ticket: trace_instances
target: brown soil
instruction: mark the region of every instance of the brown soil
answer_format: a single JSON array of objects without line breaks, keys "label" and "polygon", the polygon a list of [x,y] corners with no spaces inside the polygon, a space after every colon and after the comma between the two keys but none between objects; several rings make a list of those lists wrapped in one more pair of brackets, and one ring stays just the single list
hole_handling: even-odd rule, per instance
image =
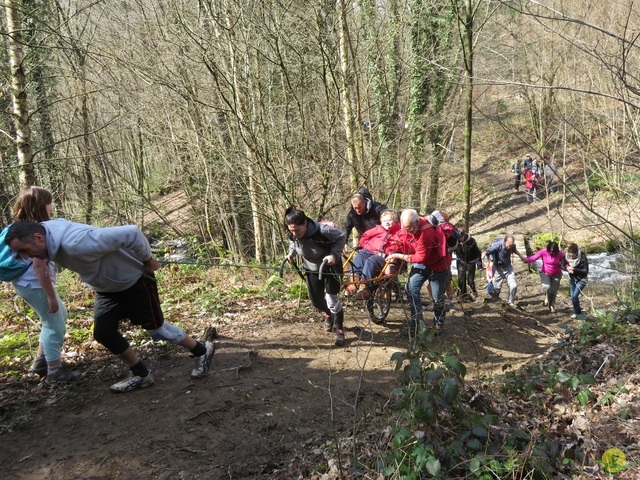
[{"label": "brown soil", "polygon": [[[37,380],[26,376],[4,386],[0,399],[8,404],[11,395],[32,388],[34,402],[1,421],[6,425],[0,436],[0,478],[15,479],[121,478],[190,479],[263,479],[306,478],[313,472],[327,472],[314,478],[335,478],[336,460],[350,457],[348,444],[336,452],[333,441],[367,429],[383,431],[392,390],[398,383],[390,357],[394,352],[406,350],[408,305],[394,304],[389,317],[383,325],[372,324],[358,303],[346,306],[347,347],[333,347],[331,334],[325,332],[317,314],[308,309],[308,301],[303,298],[298,309],[296,301],[273,300],[260,306],[241,296],[221,317],[204,321],[217,324],[217,350],[208,376],[196,381],[189,379],[191,362],[187,355],[171,346],[140,345],[157,381],[151,388],[120,395],[110,393],[107,386],[125,372],[121,367],[86,368],[85,378],[76,384],[47,392],[37,385]],[[550,314],[542,307],[537,275],[519,266],[519,310],[508,309],[497,303],[483,303],[483,294],[474,303],[456,304],[456,310],[448,314],[444,333],[433,342],[433,349],[452,350],[456,344],[471,378],[498,372],[507,364],[517,367],[541,355],[555,343],[571,311],[566,293],[559,297],[557,314]],[[549,221],[537,204],[518,203],[505,214],[487,215],[474,229],[487,237],[504,229],[523,234],[541,228]],[[601,307],[608,297],[596,296],[593,303]],[[487,282],[478,275],[478,288],[483,292]],[[298,281],[292,274],[287,281]]]}]

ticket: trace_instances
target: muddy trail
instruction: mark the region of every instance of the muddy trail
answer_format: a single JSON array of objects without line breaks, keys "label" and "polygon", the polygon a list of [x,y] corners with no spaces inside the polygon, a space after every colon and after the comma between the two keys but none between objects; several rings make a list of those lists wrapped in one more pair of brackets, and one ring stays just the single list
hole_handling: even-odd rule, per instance
[{"label": "muddy trail", "polygon": [[[347,345],[341,349],[332,345],[332,334],[325,332],[319,316],[293,300],[272,302],[267,315],[253,316],[256,306],[242,300],[229,307],[226,314],[212,321],[217,325],[216,350],[209,374],[202,380],[190,380],[191,359],[169,345],[140,345],[157,381],[152,387],[125,394],[110,394],[108,384],[125,373],[119,364],[98,368],[87,367],[84,378],[75,384],[48,391],[39,386],[37,379],[26,376],[3,389],[2,396],[5,404],[13,393],[30,389],[33,401],[11,415],[12,428],[4,428],[0,436],[0,477],[13,479],[122,478],[179,479],[183,478],[276,479],[325,471],[328,479],[336,465],[335,440],[364,430],[381,432],[386,428],[384,411],[392,407],[391,392],[397,385],[397,376],[390,358],[394,352],[405,351],[409,343],[406,328],[409,311],[407,304],[394,303],[385,324],[372,324],[359,301],[346,306]],[[444,332],[432,342],[434,351],[460,350],[460,359],[467,365],[469,382],[479,375],[499,373],[505,364],[517,367],[543,354],[563,332],[561,324],[569,321],[570,303],[565,293],[557,301],[558,312],[552,315],[542,306],[537,274],[527,271],[521,263],[519,272],[520,290],[517,310],[499,303],[485,303],[483,294],[472,303],[459,303],[448,313]],[[480,290],[487,283],[479,279]],[[348,448],[340,454],[350,456]]]},{"label": "muddy trail", "polygon": [[[350,437],[364,443],[387,429],[387,412],[393,408],[392,390],[398,386],[392,353],[406,351],[410,341],[406,332],[409,310],[407,303],[394,303],[385,324],[372,324],[361,304],[353,301],[345,307],[346,347],[334,347],[332,334],[325,332],[319,315],[311,310],[308,300],[255,300],[245,295],[225,306],[225,313],[217,318],[208,317],[183,325],[194,334],[216,325],[216,350],[209,374],[199,381],[190,380],[191,358],[171,346],[146,343],[135,345],[153,370],[156,381],[152,387],[121,395],[109,393],[108,386],[127,372],[98,346],[94,354],[100,361],[83,363],[84,377],[74,385],[49,391],[39,386],[38,379],[26,375],[6,381],[0,393],[0,479],[116,479],[121,478],[166,479],[244,479],[335,478],[338,462],[351,456]],[[567,280],[563,280],[554,315],[543,307],[538,275],[516,259],[519,287],[516,309],[484,301],[486,284],[482,273],[476,277],[480,296],[471,303],[455,303],[455,311],[448,312],[443,334],[431,341],[433,351],[459,351],[459,357],[466,365],[468,383],[481,376],[500,373],[505,365],[515,368],[536,359],[557,343],[564,331],[563,325],[571,322]],[[527,205],[522,192],[512,192],[508,174],[486,180],[499,187],[502,200],[487,200],[475,206],[473,233],[482,247],[497,234],[515,233],[520,244],[530,234],[549,230],[570,217],[545,201]],[[609,291],[588,287],[584,306],[607,307],[613,299]],[[573,241],[580,240],[582,232],[575,230]],[[288,282],[295,283],[298,278],[291,274]]]}]

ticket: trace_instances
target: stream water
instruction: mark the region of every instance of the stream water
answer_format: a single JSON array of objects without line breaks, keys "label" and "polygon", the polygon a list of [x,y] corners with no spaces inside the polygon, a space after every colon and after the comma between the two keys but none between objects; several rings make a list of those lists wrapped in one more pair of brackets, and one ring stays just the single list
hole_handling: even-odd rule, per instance
[{"label": "stream water", "polygon": [[[587,256],[589,263],[589,274],[588,279],[590,283],[614,285],[618,284],[631,278],[630,274],[627,272],[624,260],[622,255],[618,253],[613,254],[601,253],[588,255]],[[534,270],[539,270],[542,262],[538,261],[530,265]],[[456,262],[454,261],[452,265],[452,274],[457,276]],[[564,271],[563,275],[568,279],[568,274]],[[520,262],[516,257],[515,261]]]}]

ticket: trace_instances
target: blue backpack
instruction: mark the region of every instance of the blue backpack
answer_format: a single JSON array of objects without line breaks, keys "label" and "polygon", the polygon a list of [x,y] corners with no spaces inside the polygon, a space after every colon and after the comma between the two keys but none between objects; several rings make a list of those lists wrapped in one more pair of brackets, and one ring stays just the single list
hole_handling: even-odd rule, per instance
[{"label": "blue backpack", "polygon": [[5,244],[5,239],[9,228],[8,226],[0,232],[0,281],[10,281],[22,276],[30,265],[30,262],[24,262],[17,260],[14,254],[11,250],[8,245]]}]

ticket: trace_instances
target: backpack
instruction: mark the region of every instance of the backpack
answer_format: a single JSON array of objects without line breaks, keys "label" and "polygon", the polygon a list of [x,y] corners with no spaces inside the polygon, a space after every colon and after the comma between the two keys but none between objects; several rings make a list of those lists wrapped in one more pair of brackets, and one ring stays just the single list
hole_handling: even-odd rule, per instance
[{"label": "backpack", "polygon": [[496,253],[491,256],[491,260],[495,262],[497,259],[499,253],[504,247],[503,240],[504,242],[504,237],[497,237],[492,240],[490,246],[486,249],[494,247],[500,244],[500,247]]},{"label": "backpack", "polygon": [[[326,246],[334,243],[334,241],[326,237],[322,232],[321,228],[318,228],[316,232],[309,238],[313,240],[317,244],[322,244],[322,246]],[[326,225],[332,228],[339,229],[339,228],[333,221],[329,220],[323,220],[317,222],[319,226]]]},{"label": "backpack", "polygon": [[8,226],[0,232],[0,281],[10,281],[18,278],[25,273],[31,263],[24,263],[17,260],[16,259],[13,253],[8,245],[6,245],[5,240],[9,228]]},{"label": "backpack", "polygon": [[455,227],[451,223],[445,222],[447,223],[441,223],[438,227],[444,234],[446,238],[447,248],[447,253],[452,253],[456,248],[458,244],[459,238],[459,233]]}]

